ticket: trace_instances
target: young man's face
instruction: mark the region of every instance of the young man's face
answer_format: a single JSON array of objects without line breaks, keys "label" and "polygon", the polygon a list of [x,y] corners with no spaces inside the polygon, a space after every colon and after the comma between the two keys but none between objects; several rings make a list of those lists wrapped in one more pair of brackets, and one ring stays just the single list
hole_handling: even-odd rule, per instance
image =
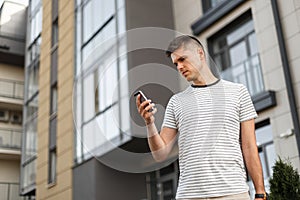
[{"label": "young man's face", "polygon": [[172,61],[177,68],[181,75],[188,81],[193,81],[197,79],[200,75],[200,71],[202,66],[202,61],[201,61],[199,52],[199,48],[190,48],[180,47],[180,48],[174,51],[171,55],[171,57]]}]

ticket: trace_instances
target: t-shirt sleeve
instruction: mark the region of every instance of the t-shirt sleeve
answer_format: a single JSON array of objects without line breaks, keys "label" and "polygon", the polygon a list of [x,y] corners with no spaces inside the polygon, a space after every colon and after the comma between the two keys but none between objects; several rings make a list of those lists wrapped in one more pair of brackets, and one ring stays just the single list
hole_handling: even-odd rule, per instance
[{"label": "t-shirt sleeve", "polygon": [[240,122],[252,119],[257,118],[257,114],[252,101],[251,98],[251,97],[247,89],[244,85],[242,85],[240,90],[239,97],[240,101],[240,105],[239,120]]},{"label": "t-shirt sleeve", "polygon": [[172,97],[171,97],[167,105],[163,122],[162,127],[166,127],[176,129],[178,129],[178,125],[177,121],[175,117],[175,113],[176,101],[174,96]]}]

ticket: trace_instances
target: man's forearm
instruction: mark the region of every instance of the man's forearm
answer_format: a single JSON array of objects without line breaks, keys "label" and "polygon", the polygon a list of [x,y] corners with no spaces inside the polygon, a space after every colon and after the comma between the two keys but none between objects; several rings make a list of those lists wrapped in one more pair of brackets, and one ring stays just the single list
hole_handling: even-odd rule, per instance
[{"label": "man's forearm", "polygon": [[166,157],[167,156],[166,145],[164,141],[159,134],[156,127],[154,123],[150,123],[152,124],[147,125],[147,133],[149,146],[153,156],[155,160],[160,161],[164,160]]},{"label": "man's forearm", "polygon": [[265,191],[263,174],[262,167],[257,150],[257,146],[253,147],[247,148],[243,150],[245,162],[246,162],[246,166],[249,174],[253,182],[256,192],[257,193],[264,193]]}]

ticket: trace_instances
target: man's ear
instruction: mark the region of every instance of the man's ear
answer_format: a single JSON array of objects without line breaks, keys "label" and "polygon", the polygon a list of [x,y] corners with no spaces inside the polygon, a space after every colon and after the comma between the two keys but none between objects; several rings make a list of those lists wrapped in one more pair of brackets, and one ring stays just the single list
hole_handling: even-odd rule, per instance
[{"label": "man's ear", "polygon": [[205,60],[205,54],[203,49],[202,48],[198,48],[198,53],[200,57],[201,60]]}]

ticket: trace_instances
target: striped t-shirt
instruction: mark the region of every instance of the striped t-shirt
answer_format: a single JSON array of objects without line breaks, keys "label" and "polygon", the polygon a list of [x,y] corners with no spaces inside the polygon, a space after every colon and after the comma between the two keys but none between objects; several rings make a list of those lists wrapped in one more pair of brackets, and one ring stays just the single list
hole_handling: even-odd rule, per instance
[{"label": "striped t-shirt", "polygon": [[246,175],[240,143],[240,122],[258,117],[256,113],[248,91],[244,85],[222,80],[220,80],[210,85],[202,86],[190,86],[186,90],[171,97],[166,109],[163,126],[178,130],[179,161],[180,173],[176,199],[215,197],[241,193],[249,190],[246,181]]}]

